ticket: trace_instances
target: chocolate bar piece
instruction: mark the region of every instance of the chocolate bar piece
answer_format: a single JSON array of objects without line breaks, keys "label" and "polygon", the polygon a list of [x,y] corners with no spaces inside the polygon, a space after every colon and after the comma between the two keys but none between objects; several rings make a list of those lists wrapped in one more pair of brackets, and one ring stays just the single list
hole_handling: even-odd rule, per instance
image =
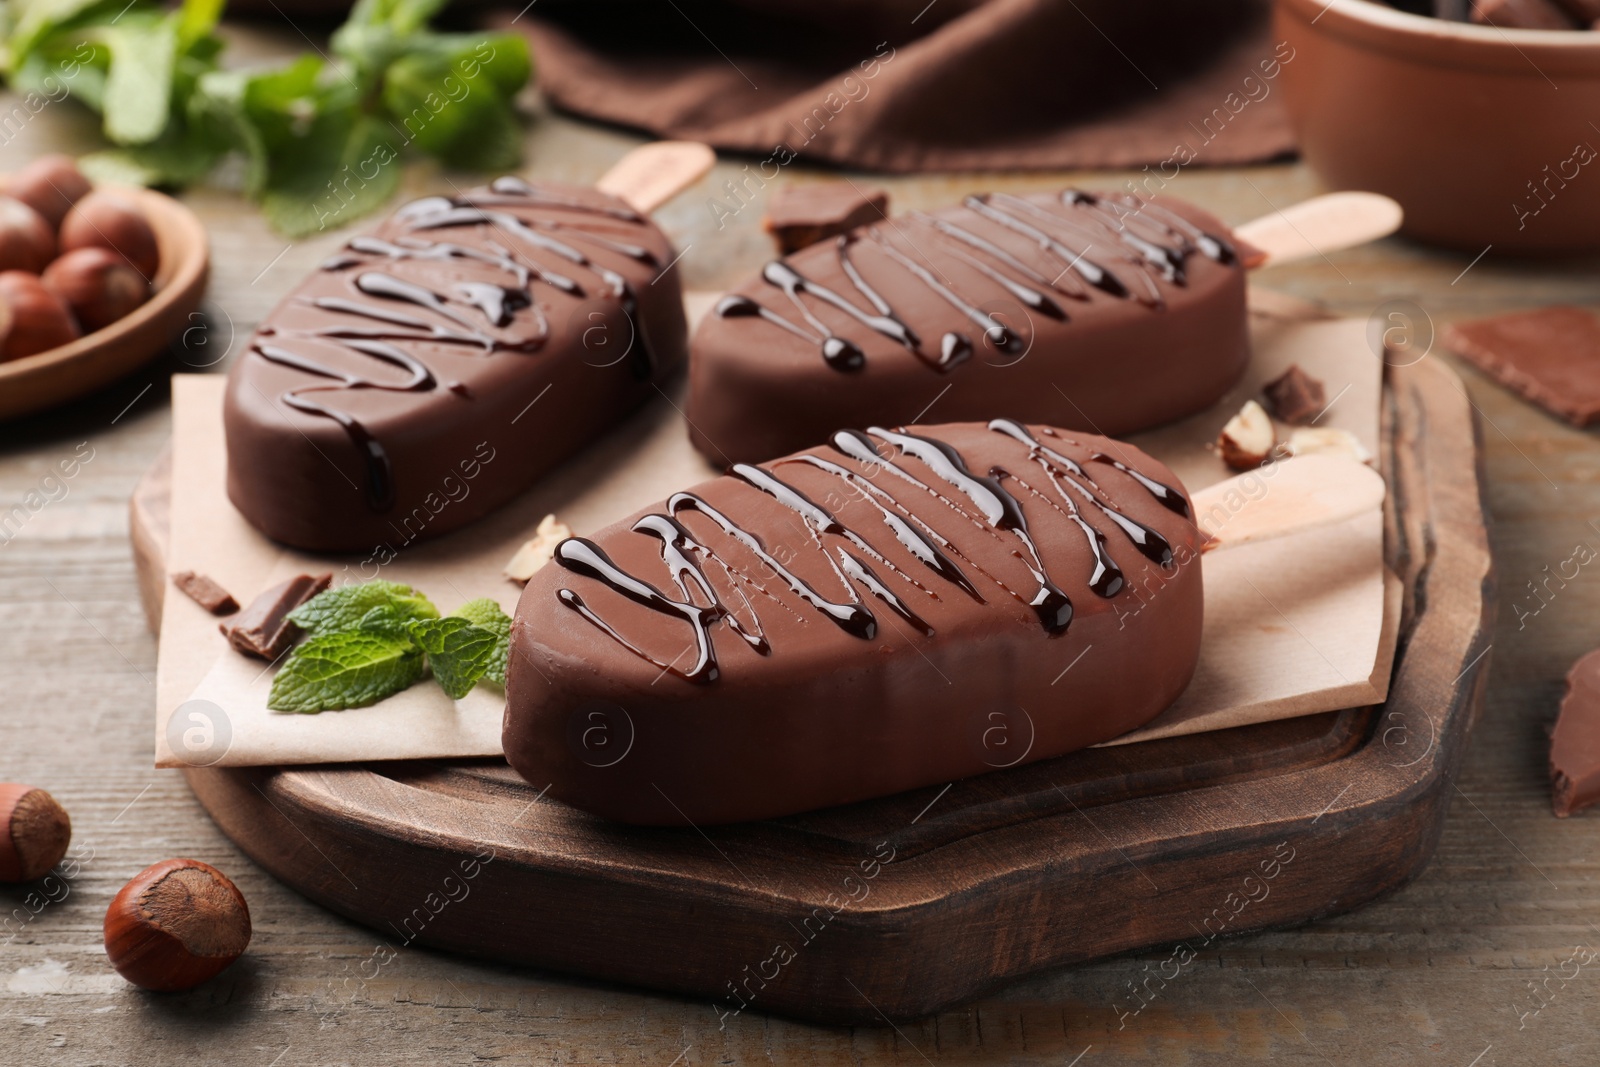
[{"label": "chocolate bar piece", "polygon": [[211,614],[220,616],[232,614],[237,611],[239,606],[234,597],[208,576],[191,571],[176,572],[171,576],[174,583],[179,589]]},{"label": "chocolate bar piece", "polygon": [[272,587],[261,593],[241,612],[230,621],[219,624],[219,629],[227,638],[232,647],[243,654],[273,662],[291,647],[301,636],[302,630],[286,618],[290,613],[329,587],[332,579],[331,572],[316,576],[300,575]]},{"label": "chocolate bar piece", "polygon": [[1600,800],[1600,649],[1579,658],[1567,675],[1567,688],[1552,736],[1550,748],[1550,771],[1552,783],[1552,808],[1557,817],[1566,817]]},{"label": "chocolate bar piece", "polygon": [[887,218],[888,194],[877,188],[864,189],[848,181],[827,181],[810,184],[783,186],[776,190],[769,201],[763,226],[776,242],[781,256],[867,224]]},{"label": "chocolate bar piece", "polygon": [[1327,407],[1324,385],[1321,381],[1308,374],[1295,363],[1285,373],[1263,385],[1263,392],[1273,415],[1280,420],[1295,425],[1310,425]]},{"label": "chocolate bar piece", "polygon": [[1509,28],[1567,30],[1581,28],[1562,7],[1551,0],[1474,0],[1470,18],[1473,23]]},{"label": "chocolate bar piece", "polygon": [[1584,309],[1567,306],[1550,307],[1454,324],[1444,336],[1446,346],[1527,399],[1581,428],[1600,420],[1600,317]]},{"label": "chocolate bar piece", "polygon": [[385,559],[409,543],[460,528],[504,503],[657,393],[656,383],[678,371],[686,356],[686,328],[674,252],[661,230],[622,201],[596,190],[504,178],[458,196],[425,198],[402,208],[372,234],[355,238],[271,312],[230,372],[224,410],[230,498],[247,520],[274,540],[316,551],[360,550]]},{"label": "chocolate bar piece", "polygon": [[873,224],[775,261],[722,299],[693,336],[688,413],[692,441],[713,463],[756,462],[825,441],[837,427],[904,422],[930,407],[934,419],[987,419],[999,415],[1113,436],[1165,423],[1212,405],[1237,382],[1249,360],[1244,267],[1260,254],[1238,245],[1218,219],[1177,200],[1069,191],[1022,196],[1001,193],[969,196],[958,207]]},{"label": "chocolate bar piece", "polygon": [[674,495],[593,535],[565,540],[523,591],[513,625],[504,734],[505,756],[519,773],[555,798],[606,817],[637,823],[701,825],[776,816],[883,795],[1055,756],[1114,737],[1149,721],[1178,698],[1197,666],[1202,620],[1201,535],[1176,476],[1136,448],[1097,436],[998,421],[836,433],[829,443],[758,466],[736,464],[728,474]]}]

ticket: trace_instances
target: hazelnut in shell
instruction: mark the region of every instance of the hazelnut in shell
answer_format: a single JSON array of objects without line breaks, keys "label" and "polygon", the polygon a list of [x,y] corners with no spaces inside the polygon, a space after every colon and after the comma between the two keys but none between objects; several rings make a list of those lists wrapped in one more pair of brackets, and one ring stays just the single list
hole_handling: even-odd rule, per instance
[{"label": "hazelnut in shell", "polygon": [[0,355],[0,361],[17,359],[61,346],[76,340],[82,334],[67,303],[44,286],[38,276],[22,271],[7,271],[0,274],[0,303],[7,304],[11,317],[11,326]]},{"label": "hazelnut in shell", "polygon": [[30,206],[44,218],[52,232],[56,231],[73,205],[90,192],[91,186],[70,156],[50,153],[35,160],[14,174],[5,184],[4,193]]},{"label": "hazelnut in shell", "polygon": [[234,883],[214,867],[193,859],[176,858],[157,863],[138,874],[119,891],[107,911],[104,924],[105,949],[114,968],[128,981],[149,991],[172,992],[190,989],[216,976],[243,954],[253,933],[247,904]]},{"label": "hazelnut in shell", "polygon": [[134,267],[114,251],[102,247],[85,247],[68,252],[50,264],[41,275],[42,284],[66,302],[82,327],[89,331],[98,330],[126,316],[149,299],[149,285]]},{"label": "hazelnut in shell", "polygon": [[85,247],[105,247],[121,255],[147,280],[154,279],[159,263],[159,249],[154,230],[138,206],[125,195],[105,190],[94,190],[78,201],[64,218],[58,235],[62,253]]},{"label": "hazelnut in shell", "polygon": [[70,817],[47,791],[19,783],[0,783],[0,882],[25,882],[43,877],[65,856],[71,837]]},{"label": "hazelnut in shell", "polygon": [[10,196],[0,196],[0,271],[20,270],[36,274],[43,270],[56,255],[57,241],[54,231],[45,218],[27,204]]}]

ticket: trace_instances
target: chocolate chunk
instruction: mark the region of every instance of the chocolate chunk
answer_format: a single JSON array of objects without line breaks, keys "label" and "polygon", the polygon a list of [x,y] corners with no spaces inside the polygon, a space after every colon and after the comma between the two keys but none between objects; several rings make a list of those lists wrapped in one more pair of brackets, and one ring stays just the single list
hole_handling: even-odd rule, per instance
[{"label": "chocolate chunk", "polygon": [[219,629],[239,653],[270,661],[274,661],[291,647],[303,632],[287,618],[290,613],[329,587],[332,579],[331,572],[316,576],[299,575],[264,591],[233,619],[219,625]]},{"label": "chocolate chunk", "polygon": [[1473,23],[1509,28],[1566,30],[1581,28],[1563,9],[1551,0],[1474,0],[1470,18]]},{"label": "chocolate chunk", "polygon": [[208,576],[189,571],[171,574],[172,581],[184,593],[210,613],[214,615],[228,615],[237,611],[239,606],[234,597]]},{"label": "chocolate chunk", "polygon": [[782,256],[820,241],[887,218],[888,194],[877,188],[863,189],[851,182],[827,181],[810,184],[781,186],[770,198],[763,226],[773,237]]},{"label": "chocolate chunk", "polygon": [[1555,816],[1564,817],[1600,801],[1600,649],[1579,658],[1567,675],[1567,691],[1561,704],[1550,747],[1550,770],[1552,785],[1552,806]]},{"label": "chocolate chunk", "polygon": [[1600,419],[1600,317],[1578,307],[1555,306],[1456,324],[1448,329],[1444,338],[1447,347],[1526,398],[1578,427],[1586,426]]},{"label": "chocolate chunk", "polygon": [[518,772],[558,799],[603,816],[639,823],[714,823],[770,817],[892,793],[1063,754],[1135,729],[1165,709],[1186,687],[1198,660],[1203,611],[1199,532],[1175,475],[1138,449],[1106,438],[999,420],[837,434],[826,444],[694,486],[585,538],[567,538],[525,587],[513,625],[504,735],[505,756]]},{"label": "chocolate chunk", "polygon": [[969,196],[960,205],[934,213],[912,212],[774,260],[755,277],[724,296],[694,335],[687,416],[692,444],[716,464],[761,461],[819,443],[840,427],[897,423],[931,406],[936,419],[965,420],[1007,417],[1115,436],[1169,422],[1215,404],[1241,377],[1249,358],[1243,253],[1221,221],[1176,199],[1068,190],[1022,196],[1000,193]]},{"label": "chocolate chunk", "polygon": [[685,362],[687,335],[675,254],[661,230],[622,201],[597,190],[500,178],[485,188],[413,201],[369,234],[354,238],[273,310],[231,369],[224,409],[230,499],[251,524],[275,540],[315,551],[361,551],[385,559],[414,541],[446,534],[499,507],[648,400]]},{"label": "chocolate chunk", "polygon": [[1264,385],[1263,392],[1273,415],[1280,420],[1295,425],[1310,425],[1326,407],[1325,389],[1322,382],[1304,371],[1296,364],[1291,366],[1285,373]]}]

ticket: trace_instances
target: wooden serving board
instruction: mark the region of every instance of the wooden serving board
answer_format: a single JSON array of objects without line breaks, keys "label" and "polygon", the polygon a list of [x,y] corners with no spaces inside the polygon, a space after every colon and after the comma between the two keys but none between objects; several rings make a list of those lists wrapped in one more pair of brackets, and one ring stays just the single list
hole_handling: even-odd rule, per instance
[{"label": "wooden serving board", "polygon": [[[1198,949],[1213,938],[1344,912],[1407,883],[1428,863],[1485,684],[1493,587],[1476,428],[1461,382],[1435,359],[1390,371],[1385,391],[1383,467],[1390,484],[1385,555],[1406,589],[1399,643],[1388,703],[1205,734],[1096,750],[879,800],[770,822],[696,830],[650,829],[610,824],[543,798],[498,760],[432,761],[356,766],[185,770],[192,789],[219,825],[256,862],[310,898],[375,930],[395,950],[411,943],[693,995],[719,1013],[766,1010],[830,1023],[873,1024],[930,1014],[1020,975],[1149,946]],[[158,464],[132,498],[132,534],[147,612],[158,621],[165,580],[167,469]]]}]

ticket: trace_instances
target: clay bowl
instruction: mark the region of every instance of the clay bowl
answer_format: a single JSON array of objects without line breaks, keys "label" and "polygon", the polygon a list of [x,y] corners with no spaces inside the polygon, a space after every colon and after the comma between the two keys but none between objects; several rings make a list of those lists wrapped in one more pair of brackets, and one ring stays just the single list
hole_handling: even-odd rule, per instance
[{"label": "clay bowl", "polygon": [[1285,99],[1306,161],[1331,188],[1380,192],[1400,201],[1405,213],[1404,233],[1421,240],[1477,252],[1492,244],[1497,252],[1546,253],[1600,250],[1600,131],[1591,121],[1600,121],[1600,32],[1515,30],[1473,25],[1408,14],[1368,0],[1276,0],[1275,33],[1295,50],[1281,72]]},{"label": "clay bowl", "polygon": [[161,254],[151,299],[127,316],[68,345],[0,364],[0,420],[41,410],[94,391],[126,375],[156,357],[189,326],[203,296],[209,274],[209,255],[205,229],[189,209],[170,197],[145,189],[120,189],[122,193],[137,202],[153,228]]}]

